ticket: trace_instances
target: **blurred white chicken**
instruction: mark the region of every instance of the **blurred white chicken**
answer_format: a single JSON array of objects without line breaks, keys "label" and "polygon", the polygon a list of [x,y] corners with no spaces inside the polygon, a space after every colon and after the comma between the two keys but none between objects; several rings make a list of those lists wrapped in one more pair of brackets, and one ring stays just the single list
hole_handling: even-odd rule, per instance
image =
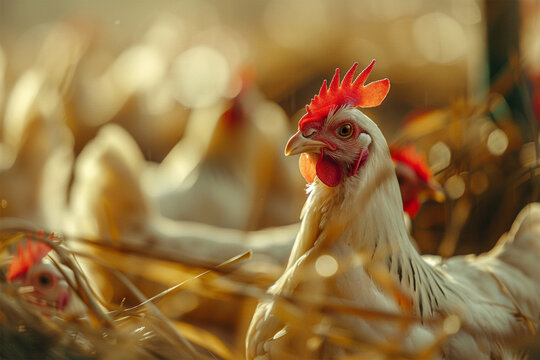
[{"label": "blurred white chicken", "polygon": [[279,148],[286,142],[288,130],[287,119],[283,111],[278,105],[263,98],[247,76],[243,76],[243,88],[232,101],[221,101],[211,107],[193,110],[182,140],[178,143],[158,166],[145,172],[144,183],[145,190],[155,202],[160,213],[169,219],[196,221],[218,226],[246,230],[251,230],[295,222],[303,199],[299,190],[303,186],[294,172],[294,161],[283,161]]},{"label": "blurred white chicken", "polygon": [[[252,250],[251,259],[239,263],[235,268],[254,282],[261,281],[268,284],[275,280],[282,270],[298,229],[298,224],[247,232],[242,230],[223,228],[201,223],[171,220],[164,217],[157,212],[140,187],[140,175],[147,165],[137,145],[126,131],[115,125],[107,125],[101,129],[97,136],[83,150],[76,161],[74,181],[71,196],[72,224],[65,230],[68,234],[101,242],[117,244],[142,249],[151,248],[152,254],[184,264],[213,266]],[[147,296],[151,296],[161,289],[196,275],[189,269],[174,279],[156,273],[152,259],[145,261],[139,257],[121,256],[100,247],[89,246],[73,241],[69,246],[84,252],[89,252],[121,271],[147,281],[135,283]],[[205,322],[236,324],[243,301],[231,301],[227,304],[229,311],[215,315],[219,308],[216,304],[188,284],[183,291],[195,292],[198,296],[197,314],[204,317]],[[96,289],[100,289],[104,298],[111,301],[136,300],[114,277],[89,263],[82,261],[85,272],[92,274],[91,280]]]},{"label": "blurred white chicken", "polygon": [[222,228],[200,223],[167,219],[159,214],[141,189],[139,176],[147,165],[137,145],[126,131],[115,125],[107,125],[101,129],[97,136],[83,150],[76,161],[74,181],[71,194],[71,212],[73,216],[67,231],[71,234],[90,238],[119,240],[138,245],[152,246],[155,251],[161,251],[165,254],[177,254],[186,258],[196,259],[207,264],[217,264],[225,260],[250,250],[254,250],[254,259],[260,256],[274,264],[282,264],[289,251],[298,228],[298,224],[248,232],[234,229]]},{"label": "blurred white chicken", "polygon": [[[363,85],[373,67],[374,61],[353,81],[356,64],[348,71],[340,85],[339,68],[329,87],[324,82],[318,95],[314,97],[299,124],[299,129],[286,146],[286,155],[301,154],[300,171],[312,184],[302,214],[302,224],[291,253],[286,271],[269,290],[270,298],[261,302],[254,315],[246,341],[248,359],[335,358],[351,353],[367,354],[375,348],[394,355],[421,356],[445,359],[500,359],[510,351],[509,342],[514,337],[534,333],[540,313],[540,286],[538,276],[540,272],[540,204],[531,204],[520,213],[511,229],[489,253],[478,256],[456,257],[445,260],[421,257],[411,243],[403,217],[403,207],[396,175],[386,140],[376,124],[355,107],[377,107],[389,92],[389,81],[385,79]],[[376,316],[370,318],[339,311],[318,313],[328,303],[337,304],[342,308],[365,309],[416,319],[412,324],[388,321]],[[304,320],[295,323],[284,305],[288,298],[298,303],[296,316]],[[306,321],[322,317],[322,321],[306,326]]]},{"label": "blurred white chicken", "polygon": [[101,126],[109,122],[120,124],[131,134],[153,159],[162,159],[182,136],[189,110],[174,99],[174,85],[175,77],[171,75],[170,68],[179,51],[186,45],[183,39],[183,27],[181,21],[171,14],[165,14],[154,21],[139,40],[128,46],[119,54],[115,54],[101,43],[98,35],[92,43],[95,48],[88,52],[78,68],[73,85],[73,100],[72,104],[74,116],[71,124],[75,130],[78,145],[83,145],[93,137]]},{"label": "blurred white chicken", "polygon": [[49,77],[36,67],[26,72],[19,78],[11,91],[7,100],[5,116],[2,125],[2,141],[0,145],[0,200],[2,204],[0,211],[2,217],[16,217],[30,220],[37,226],[49,228],[57,228],[61,225],[67,202],[67,190],[70,179],[73,162],[73,135],[63,122],[64,110],[59,89],[51,83]]}]

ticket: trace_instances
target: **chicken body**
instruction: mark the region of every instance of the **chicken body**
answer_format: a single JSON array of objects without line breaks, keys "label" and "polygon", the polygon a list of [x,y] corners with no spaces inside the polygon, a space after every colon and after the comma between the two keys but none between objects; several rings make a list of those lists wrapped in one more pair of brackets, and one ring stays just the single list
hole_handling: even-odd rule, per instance
[{"label": "chicken body", "polygon": [[33,69],[24,74],[17,82],[9,97],[6,107],[6,114],[2,122],[0,146],[2,153],[0,157],[0,198],[2,202],[0,217],[15,217],[25,219],[43,227],[58,228],[62,222],[67,202],[67,192],[73,161],[73,137],[66,125],[59,120],[63,109],[57,89],[50,85],[43,71]]},{"label": "chicken body", "polygon": [[[141,249],[149,249],[150,254],[197,267],[202,265],[215,266],[233,257],[252,251],[251,259],[237,264],[250,280],[262,279],[269,285],[279,276],[290,252],[299,224],[275,227],[256,231],[246,231],[166,218],[157,211],[156,206],[146,195],[140,183],[140,174],[144,172],[147,163],[133,138],[118,125],[108,124],[102,128],[96,137],[83,150],[76,161],[74,182],[71,195],[71,217],[66,227],[66,232],[74,237],[90,238],[105,244],[120,244]],[[156,282],[155,262],[151,256],[147,259],[135,256],[123,256],[119,258],[117,253],[108,251],[107,247],[89,246],[83,242],[73,241],[69,246],[83,252],[88,252],[125,272]],[[81,263],[86,273],[94,275],[88,279],[111,301],[135,301],[132,293],[124,289],[117,279],[92,262],[86,262],[82,258]],[[210,304],[203,294],[197,310],[208,322],[237,321],[238,311],[224,311],[214,302]],[[149,282],[141,282],[136,285],[149,296],[157,292],[156,287],[145,285]],[[228,308],[244,306],[241,301],[228,302]],[[161,277],[161,281],[169,287],[168,277]],[[186,279],[195,276],[186,271]],[[197,291],[196,287],[185,291]],[[179,282],[184,279],[173,279]]]},{"label": "chicken body", "polygon": [[183,139],[172,149],[162,163],[146,170],[143,175],[143,187],[162,216],[175,220],[194,221],[217,226],[245,230],[253,230],[271,226],[289,224],[295,221],[303,200],[294,189],[300,189],[302,185],[295,175],[293,162],[285,161],[278,152],[287,138],[288,128],[285,114],[278,105],[268,100],[253,86],[247,86],[233,100],[219,102],[212,106],[192,111]]},{"label": "chicken body", "polygon": [[113,124],[104,127],[82,152],[76,162],[74,183],[71,195],[71,218],[66,226],[68,233],[83,237],[111,239],[128,242],[134,245],[152,246],[155,251],[161,251],[165,254],[175,254],[188,258],[195,259],[206,264],[216,264],[253,249],[255,259],[260,255],[269,263],[280,264],[284,263],[300,224],[294,224],[268,228],[257,231],[245,231],[229,228],[224,228],[196,222],[172,220],[159,214],[154,203],[147,197],[140,183],[140,174],[145,171],[146,164],[143,155],[135,142],[125,130]]},{"label": "chicken body", "polygon": [[[510,338],[534,332],[533,324],[540,315],[540,285],[536,275],[540,272],[540,205],[534,203],[522,211],[509,234],[503,237],[496,248],[484,255],[452,258],[446,261],[435,261],[420,256],[411,243],[404,220],[399,186],[386,140],[376,124],[356,108],[347,105],[334,108],[318,124],[302,126],[289,142],[286,151],[288,155],[306,153],[317,163],[313,170],[317,175],[309,189],[309,195],[302,213],[302,223],[285,272],[269,291],[269,298],[259,303],[246,338],[247,359],[338,358],[349,353],[369,354],[373,348],[391,348],[393,356],[427,355],[431,358],[460,359],[498,359],[508,352],[506,345]],[[328,302],[356,309],[369,309],[388,314],[411,316],[417,320],[405,327],[399,323],[336,311],[328,313]],[[459,326],[451,331],[440,327],[434,319],[457,318]],[[292,299],[298,305],[301,321],[293,322],[285,304]],[[335,262],[335,272],[321,272],[318,264],[331,258]],[[343,126],[358,129],[341,139]],[[336,334],[345,334],[348,341],[336,341]]]}]

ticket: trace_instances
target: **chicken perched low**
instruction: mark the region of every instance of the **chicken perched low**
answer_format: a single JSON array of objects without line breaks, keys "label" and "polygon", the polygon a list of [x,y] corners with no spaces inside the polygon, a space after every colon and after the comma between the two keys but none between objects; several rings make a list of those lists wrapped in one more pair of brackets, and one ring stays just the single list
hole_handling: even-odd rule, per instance
[{"label": "chicken perched low", "polygon": [[[300,154],[300,170],[310,185],[308,189],[309,195],[302,212],[302,223],[284,273],[257,307],[246,338],[247,359],[340,358],[351,353],[369,354],[374,348],[386,350],[392,357],[458,359],[501,359],[509,353],[509,342],[512,337],[533,333],[540,313],[540,261],[540,204],[530,204],[519,214],[511,229],[490,252],[479,256],[456,257],[445,260],[421,257],[412,245],[405,225],[399,185],[387,142],[376,124],[356,107],[375,107],[384,100],[390,88],[389,79],[364,84],[374,65],[374,60],[353,82],[353,76],[358,64],[352,66],[341,83],[338,68],[329,86],[324,82],[318,95],[313,98],[299,124],[299,130],[289,141],[285,151],[286,155]],[[390,321],[388,317],[366,317],[360,309],[411,319],[412,323]]]},{"label": "chicken perched low", "polygon": [[[29,239],[26,242],[26,247],[19,242],[16,255],[8,267],[7,280],[12,283],[20,287],[22,297],[26,300],[41,313],[46,316],[58,315],[65,316],[81,316],[86,315],[85,307],[83,303],[69,286],[64,274],[71,275],[71,270],[64,266],[63,273],[54,265],[44,259],[52,248],[41,242],[35,242]],[[51,234],[47,240],[53,239],[54,234]]]}]

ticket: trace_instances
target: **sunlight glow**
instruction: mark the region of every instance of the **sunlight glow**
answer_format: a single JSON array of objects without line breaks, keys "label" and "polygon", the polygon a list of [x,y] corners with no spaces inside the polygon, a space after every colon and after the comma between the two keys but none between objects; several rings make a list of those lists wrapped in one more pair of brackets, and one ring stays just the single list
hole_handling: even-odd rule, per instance
[{"label": "sunlight glow", "polygon": [[335,258],[329,255],[322,255],[316,260],[315,267],[316,270],[319,275],[324,277],[328,277],[332,276],[337,272],[338,268],[338,264]]},{"label": "sunlight glow", "polygon": [[197,46],[186,51],[178,56],[173,66],[172,71],[175,82],[174,90],[176,99],[186,107],[195,108],[199,108],[209,106],[225,95],[228,87],[230,76],[230,70],[227,61],[223,55],[214,49],[206,46]]}]

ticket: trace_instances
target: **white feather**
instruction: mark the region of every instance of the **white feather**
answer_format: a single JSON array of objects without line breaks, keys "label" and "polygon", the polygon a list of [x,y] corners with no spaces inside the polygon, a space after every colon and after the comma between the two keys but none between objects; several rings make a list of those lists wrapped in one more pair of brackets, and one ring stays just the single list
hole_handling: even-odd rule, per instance
[{"label": "white feather", "polygon": [[[344,108],[329,116],[327,122],[349,119],[357,122],[371,137],[368,160],[355,176],[346,178],[336,188],[329,188],[317,180],[309,189],[309,196],[302,213],[303,221],[289,260],[287,270],[269,291],[274,298],[260,305],[255,314],[246,340],[248,360],[273,353],[260,342],[267,343],[281,329],[292,324],[286,320],[278,318],[280,297],[336,299],[353,307],[407,315],[407,309],[399,304],[398,298],[393,293],[395,289],[412,300],[412,313],[419,321],[404,330],[399,324],[344,314],[332,316],[332,327],[345,330],[354,338],[366,343],[393,346],[405,353],[419,354],[437,342],[442,331],[440,325],[447,316],[456,315],[460,326],[456,333],[443,342],[439,356],[454,359],[501,358],[512,352],[505,346],[510,337],[529,333],[539,317],[540,303],[540,261],[540,204],[533,204],[523,210],[510,231],[490,253],[476,257],[457,257],[444,261],[432,258],[424,260],[411,243],[404,220],[399,187],[386,140],[374,122],[357,109]],[[331,278],[322,278],[314,269],[315,262],[322,254],[329,254],[338,261],[339,271]],[[326,344],[324,357],[332,357],[344,350],[334,344]],[[317,310],[303,305],[304,315],[307,319]],[[299,343],[292,338],[300,336],[298,332],[288,332],[289,343]],[[303,357],[310,356],[309,350],[305,349]],[[441,318],[439,323],[426,320]],[[363,135],[359,141],[365,142]]]}]

